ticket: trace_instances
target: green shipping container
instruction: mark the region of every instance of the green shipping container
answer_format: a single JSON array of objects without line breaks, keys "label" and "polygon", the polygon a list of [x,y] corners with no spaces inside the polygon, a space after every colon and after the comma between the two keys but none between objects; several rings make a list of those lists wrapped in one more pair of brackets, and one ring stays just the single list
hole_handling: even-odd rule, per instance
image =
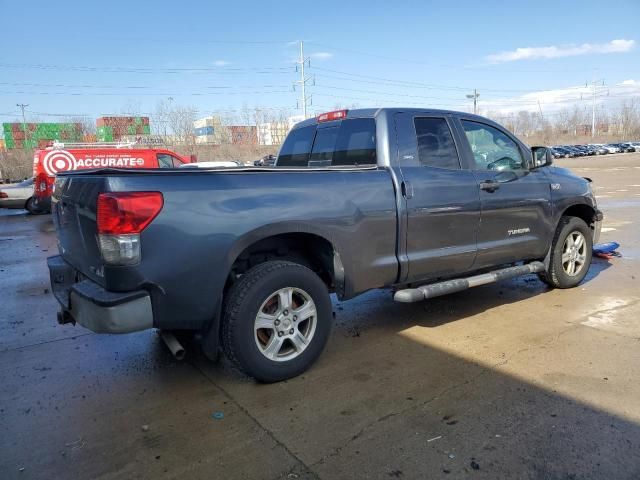
[{"label": "green shipping container", "polygon": [[150,134],[150,125],[143,125],[143,134]]},{"label": "green shipping container", "polygon": [[127,126],[127,134],[130,135],[135,135],[136,133],[136,126],[134,125],[131,125]]},{"label": "green shipping container", "polygon": [[11,138],[7,138],[5,135],[5,144],[7,149],[11,149],[15,148],[15,141]]}]

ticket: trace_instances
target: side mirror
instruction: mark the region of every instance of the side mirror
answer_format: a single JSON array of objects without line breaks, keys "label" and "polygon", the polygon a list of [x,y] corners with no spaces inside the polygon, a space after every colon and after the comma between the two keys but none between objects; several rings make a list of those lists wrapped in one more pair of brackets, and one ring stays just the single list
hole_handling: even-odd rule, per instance
[{"label": "side mirror", "polygon": [[551,165],[553,162],[553,156],[551,151],[548,147],[542,146],[533,146],[532,151],[533,163],[532,168],[538,168]]}]

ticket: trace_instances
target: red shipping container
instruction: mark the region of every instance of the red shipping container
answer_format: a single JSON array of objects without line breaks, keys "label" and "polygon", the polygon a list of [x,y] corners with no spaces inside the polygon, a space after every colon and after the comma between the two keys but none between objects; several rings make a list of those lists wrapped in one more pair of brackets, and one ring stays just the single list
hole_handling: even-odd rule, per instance
[{"label": "red shipping container", "polygon": [[21,130],[20,131],[16,131],[12,132],[13,139],[16,140],[24,140],[25,138],[25,132]]}]

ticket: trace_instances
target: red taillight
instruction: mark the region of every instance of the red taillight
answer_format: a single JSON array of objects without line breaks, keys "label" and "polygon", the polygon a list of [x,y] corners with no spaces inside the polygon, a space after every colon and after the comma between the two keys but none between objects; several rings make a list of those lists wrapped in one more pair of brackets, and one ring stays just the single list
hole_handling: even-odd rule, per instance
[{"label": "red taillight", "polygon": [[321,114],[317,116],[317,121],[320,122],[324,122],[336,120],[346,118],[348,110],[336,110],[338,111],[334,111]]},{"label": "red taillight", "polygon": [[8,198],[8,194],[4,192],[0,191],[0,198]]},{"label": "red taillight", "polygon": [[51,196],[54,178],[47,175],[43,173],[39,173],[36,177],[34,181],[34,191],[35,195],[39,198],[43,198]]},{"label": "red taillight", "polygon": [[97,226],[99,234],[115,235],[139,233],[146,228],[162,209],[163,205],[163,198],[161,192],[117,192],[115,193],[102,193],[98,196],[97,207]]}]

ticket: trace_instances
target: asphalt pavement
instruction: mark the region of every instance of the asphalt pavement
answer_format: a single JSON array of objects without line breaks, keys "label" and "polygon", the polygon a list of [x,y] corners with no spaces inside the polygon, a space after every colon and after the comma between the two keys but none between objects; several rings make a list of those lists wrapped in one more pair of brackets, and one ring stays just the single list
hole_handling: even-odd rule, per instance
[{"label": "asphalt pavement", "polygon": [[640,153],[558,161],[581,175],[591,177],[605,220],[602,240],[621,242],[621,258],[594,260],[584,284],[572,290],[550,290],[533,275],[415,304],[394,304],[390,292],[374,291],[348,302],[333,301],[337,320],[326,350],[314,367],[298,378],[272,385],[260,385],[233,370],[225,360],[213,365],[192,347],[183,363],[173,359],[155,331],[124,335],[96,335],[78,326],[56,325],[56,301],[49,291],[46,257],[56,253],[55,233],[49,216],[30,216],[21,211],[0,211],[0,477],[7,479],[131,479],[135,478],[218,479],[459,479],[640,479],[640,250]]}]

